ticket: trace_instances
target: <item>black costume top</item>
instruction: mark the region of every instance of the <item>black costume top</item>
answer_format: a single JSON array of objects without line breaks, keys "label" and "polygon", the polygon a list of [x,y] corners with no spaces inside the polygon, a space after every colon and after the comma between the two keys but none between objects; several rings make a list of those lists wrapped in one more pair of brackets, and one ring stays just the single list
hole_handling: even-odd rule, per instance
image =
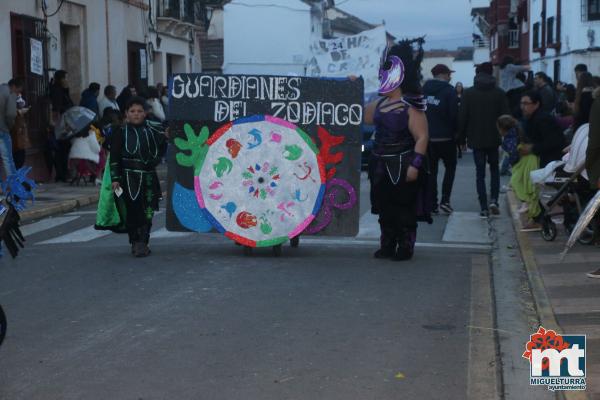
[{"label": "black costume top", "polygon": [[158,203],[161,196],[161,190],[155,168],[160,162],[166,150],[167,140],[161,125],[150,121],[146,121],[140,125],[127,124],[115,131],[111,138],[110,149],[110,170],[112,182],[118,182],[123,190],[123,198],[127,207],[127,226],[143,225],[147,220],[151,220],[155,210],[158,210]]}]

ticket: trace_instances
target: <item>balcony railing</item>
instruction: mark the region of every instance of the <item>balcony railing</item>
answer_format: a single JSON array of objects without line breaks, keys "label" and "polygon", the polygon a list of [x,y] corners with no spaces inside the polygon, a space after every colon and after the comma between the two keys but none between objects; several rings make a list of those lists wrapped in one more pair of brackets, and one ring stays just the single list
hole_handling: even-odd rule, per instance
[{"label": "balcony railing", "polygon": [[513,30],[509,30],[508,41],[508,48],[512,49],[519,48],[520,46],[520,39],[519,30],[517,29],[511,29]]},{"label": "balcony railing", "polygon": [[473,44],[475,48],[488,48],[490,47],[490,43],[489,39],[485,38],[476,38],[473,40]]}]

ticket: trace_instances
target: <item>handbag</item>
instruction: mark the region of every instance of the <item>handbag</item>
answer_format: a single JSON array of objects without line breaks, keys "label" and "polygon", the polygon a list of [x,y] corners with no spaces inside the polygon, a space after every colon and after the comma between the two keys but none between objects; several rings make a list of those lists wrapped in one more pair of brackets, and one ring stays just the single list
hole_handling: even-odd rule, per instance
[{"label": "handbag", "polygon": [[27,149],[31,147],[31,143],[29,138],[28,131],[27,123],[25,117],[22,115],[17,115],[13,126],[10,131],[12,143],[12,148],[13,152]]}]

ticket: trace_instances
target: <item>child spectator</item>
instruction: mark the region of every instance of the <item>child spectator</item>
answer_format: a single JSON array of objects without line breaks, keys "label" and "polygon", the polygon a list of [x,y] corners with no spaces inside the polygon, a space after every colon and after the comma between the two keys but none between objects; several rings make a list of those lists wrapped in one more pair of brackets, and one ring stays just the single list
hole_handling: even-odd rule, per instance
[{"label": "child spectator", "polygon": [[531,179],[530,172],[539,168],[539,157],[529,152],[529,154],[524,154],[523,148],[530,147],[520,128],[519,123],[516,119],[509,115],[501,115],[497,121],[497,127],[499,132],[502,137],[502,148],[508,155],[509,161],[512,166],[512,173],[510,184],[517,198],[523,202],[523,204],[519,211],[522,213],[527,213],[529,220],[527,224],[523,227],[523,231],[532,231],[541,230],[541,226],[537,221],[541,213],[541,208],[539,202],[539,193],[537,188]]}]

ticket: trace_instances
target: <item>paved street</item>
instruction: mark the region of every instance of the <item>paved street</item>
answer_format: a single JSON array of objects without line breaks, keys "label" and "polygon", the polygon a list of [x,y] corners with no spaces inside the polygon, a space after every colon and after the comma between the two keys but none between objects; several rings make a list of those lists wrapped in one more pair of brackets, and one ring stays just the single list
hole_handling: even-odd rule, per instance
[{"label": "paved street", "polygon": [[[164,229],[164,212],[155,218],[151,258],[132,259],[124,236],[93,230],[93,207],[41,220],[24,227],[28,246],[16,260],[4,258],[0,270],[0,299],[9,319],[9,332],[0,352],[0,399],[443,399],[474,398],[495,398],[501,378],[496,362],[489,270],[490,251],[487,222],[473,217],[477,210],[470,153],[461,161],[454,198],[457,212],[454,217],[438,216],[433,225],[420,227],[416,257],[410,264],[374,260],[371,253],[377,248],[377,222],[368,212],[368,188],[365,182],[361,192],[361,232],[357,238],[303,238],[299,249],[285,248],[282,258],[275,258],[269,250],[258,251],[251,257],[243,257],[242,250],[220,236],[169,232]],[[528,337],[519,335],[511,341],[520,349]],[[527,375],[517,377],[527,384]]]}]

